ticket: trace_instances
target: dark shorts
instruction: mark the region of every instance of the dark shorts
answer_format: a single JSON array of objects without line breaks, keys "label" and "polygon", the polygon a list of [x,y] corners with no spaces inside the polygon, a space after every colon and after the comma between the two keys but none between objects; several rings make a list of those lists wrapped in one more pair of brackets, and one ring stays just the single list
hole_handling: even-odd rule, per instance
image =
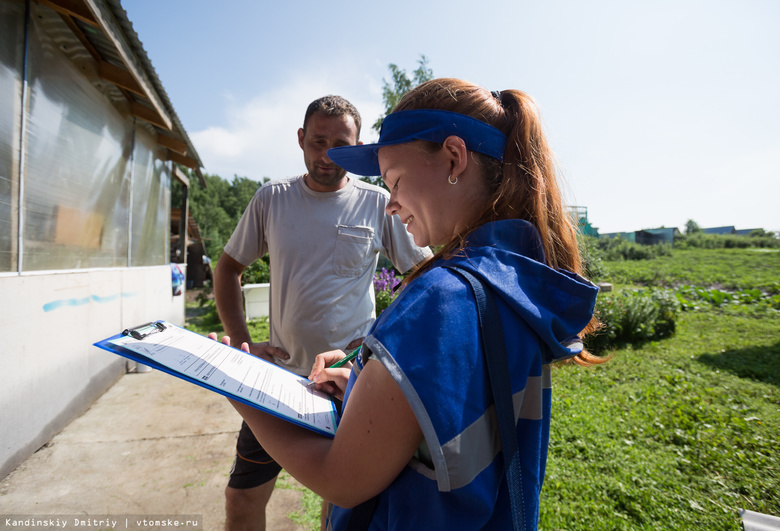
[{"label": "dark shorts", "polygon": [[[260,486],[274,479],[282,469],[267,453],[257,440],[246,422],[242,422],[236,445],[236,456],[230,474],[228,486],[237,489],[248,489]],[[342,402],[334,398],[338,415],[341,411]]]},{"label": "dark shorts", "polygon": [[281,472],[281,467],[270,457],[257,440],[246,423],[242,422],[236,445],[236,457],[230,475],[228,486],[237,489],[247,489],[257,487],[274,479]]}]

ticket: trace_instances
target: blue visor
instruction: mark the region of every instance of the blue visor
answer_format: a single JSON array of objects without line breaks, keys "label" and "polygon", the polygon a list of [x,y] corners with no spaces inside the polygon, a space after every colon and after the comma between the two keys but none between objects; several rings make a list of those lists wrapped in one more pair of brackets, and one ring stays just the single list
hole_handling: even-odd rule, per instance
[{"label": "blue visor", "polygon": [[402,111],[389,114],[383,121],[378,143],[338,147],[327,150],[328,157],[336,164],[350,173],[363,176],[381,176],[377,155],[380,147],[408,143],[418,139],[442,144],[448,136],[456,136],[464,140],[467,149],[478,152],[502,161],[507,139],[502,132],[482,121],[465,115],[448,111],[423,109]]}]

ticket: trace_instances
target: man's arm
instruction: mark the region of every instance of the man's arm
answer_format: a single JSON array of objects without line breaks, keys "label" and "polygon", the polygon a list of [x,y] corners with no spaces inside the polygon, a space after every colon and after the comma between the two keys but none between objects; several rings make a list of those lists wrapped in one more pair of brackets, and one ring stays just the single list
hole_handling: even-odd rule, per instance
[{"label": "man's arm", "polygon": [[225,334],[231,337],[233,346],[237,346],[245,342],[249,344],[251,353],[257,356],[273,362],[273,357],[288,359],[290,355],[280,348],[272,347],[267,343],[253,343],[247,327],[243,310],[243,298],[240,279],[242,274],[246,267],[224,252],[219,259],[213,274],[214,291],[216,304],[219,316],[225,330]]},{"label": "man's arm", "polygon": [[218,313],[226,333],[238,344],[244,342],[251,343],[251,338],[246,324],[242,306],[243,299],[240,280],[245,266],[223,252],[218,261],[214,274],[214,293]]}]

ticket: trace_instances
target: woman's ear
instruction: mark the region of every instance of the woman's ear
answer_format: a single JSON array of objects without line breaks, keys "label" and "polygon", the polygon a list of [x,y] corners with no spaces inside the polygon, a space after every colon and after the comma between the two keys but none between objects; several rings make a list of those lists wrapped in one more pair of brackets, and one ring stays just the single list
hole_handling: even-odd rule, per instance
[{"label": "woman's ear", "polygon": [[468,162],[468,149],[466,148],[465,141],[461,138],[453,135],[446,138],[442,145],[442,148],[446,157],[450,158],[451,171],[451,175],[455,178],[461,175],[466,169]]}]

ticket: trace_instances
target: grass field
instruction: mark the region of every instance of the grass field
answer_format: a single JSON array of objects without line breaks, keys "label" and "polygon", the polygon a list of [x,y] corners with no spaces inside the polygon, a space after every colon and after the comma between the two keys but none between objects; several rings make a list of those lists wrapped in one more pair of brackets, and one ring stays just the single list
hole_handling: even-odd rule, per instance
[{"label": "grass field", "polygon": [[[738,508],[780,516],[780,313],[765,305],[704,306],[681,315],[672,338],[616,350],[607,364],[586,369],[571,365],[556,367],[553,373],[553,412],[549,459],[541,501],[540,530],[741,530]],[[749,250],[675,250],[671,257],[635,262],[607,262],[607,279],[619,286],[676,286],[685,285],[734,290],[756,288],[777,294],[780,280],[780,253]],[[305,518],[315,530],[319,511],[315,495]],[[258,338],[267,333],[267,323],[253,323]],[[204,331],[215,330],[213,322]]]},{"label": "grass field", "polygon": [[[701,307],[695,311],[681,314],[674,337],[613,351],[610,363],[585,370],[575,366],[558,367],[554,373],[553,415],[547,476],[543,490],[540,529],[592,530],[645,529],[742,529],[737,509],[741,508],[780,516],[780,313],[764,305]],[[611,262],[604,265],[610,281],[626,286],[694,286],[735,290],[756,288],[777,294],[780,277],[780,253],[749,250],[697,250],[674,251],[673,256],[638,262]]]},{"label": "grass field", "polygon": [[741,529],[737,508],[780,515],[780,349],[780,318],[776,315],[711,310],[685,314],[672,338],[638,347],[616,351],[608,365],[587,369],[571,366],[559,367],[554,373],[553,417],[547,476],[543,490],[540,528],[573,530],[664,529]]},{"label": "grass field", "polygon": [[609,281],[619,285],[630,284],[663,287],[676,287],[685,283],[702,287],[736,290],[757,288],[767,290],[780,291],[780,250],[750,249],[689,249],[673,251],[672,256],[664,256],[650,260],[605,262],[605,271]]}]

